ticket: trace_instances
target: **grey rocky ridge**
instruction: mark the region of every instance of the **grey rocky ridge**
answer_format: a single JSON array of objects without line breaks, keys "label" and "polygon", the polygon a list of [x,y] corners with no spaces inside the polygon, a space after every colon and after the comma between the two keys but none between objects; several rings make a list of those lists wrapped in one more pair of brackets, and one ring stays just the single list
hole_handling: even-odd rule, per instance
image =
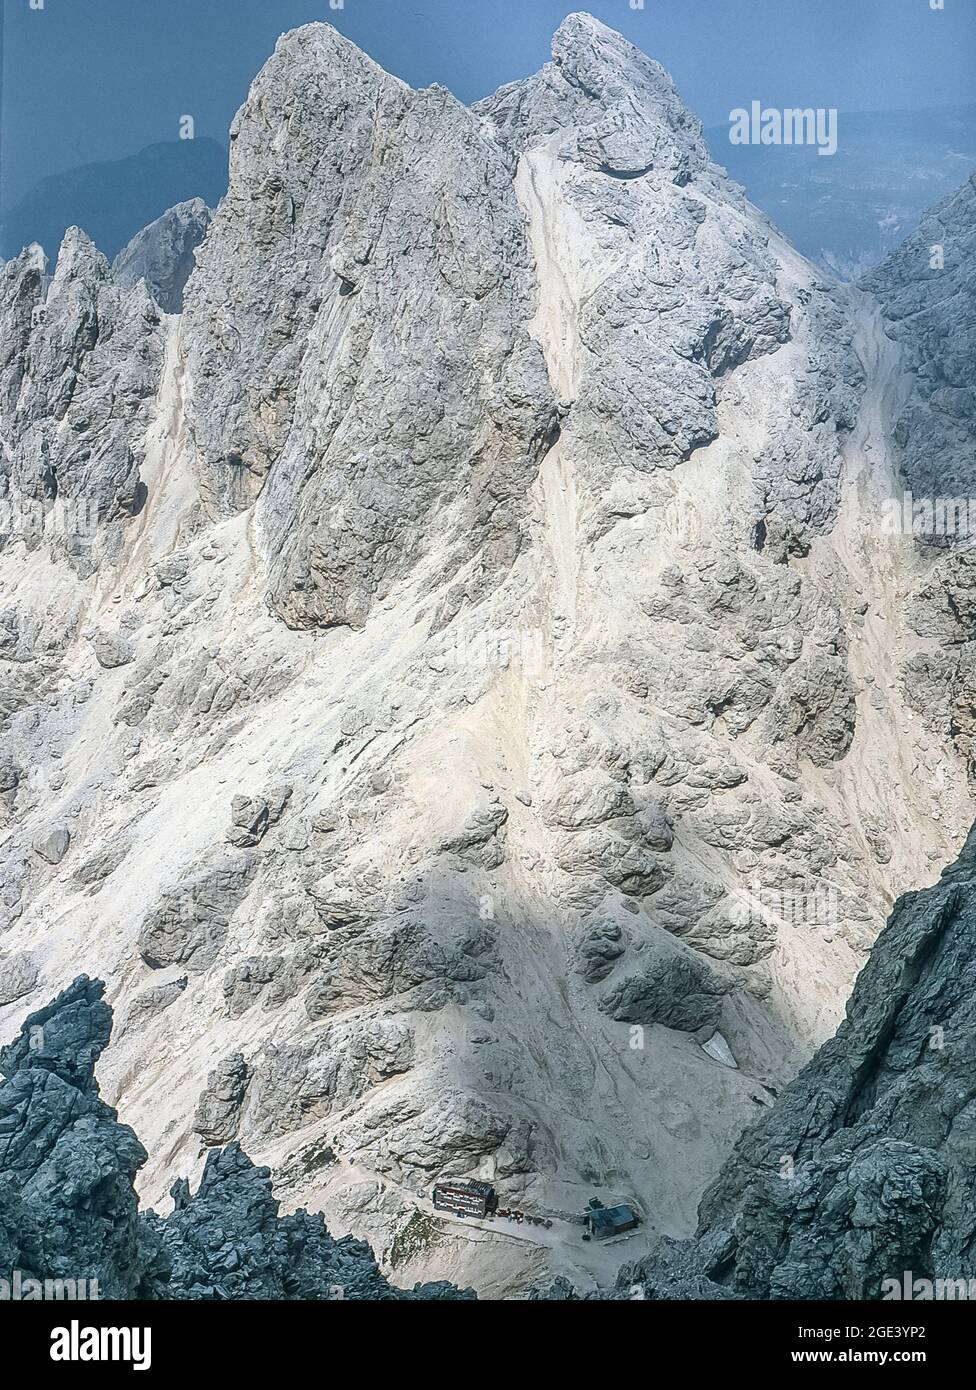
[{"label": "grey rocky ridge", "polygon": [[204,241],[212,214],[201,198],[195,198],[176,205],[137,233],[115,259],[112,267],[113,277],[117,283],[128,286],[143,280],[157,305],[166,313],[180,313],[182,306],[182,291],[195,265],[195,250]]},{"label": "grey rocky ridge", "polygon": [[[938,430],[963,492],[972,427],[972,184],[858,288],[825,282],[709,159],[699,126],[662,68],[593,19],[573,14],[559,27],[546,68],[469,109],[440,88],[412,92],[324,23],[283,35],[233,123],[228,194],[213,213],[178,207],[140,234],[113,266],[74,228],[50,273],[37,247],[4,265],[0,279],[0,927],[0,1028],[5,1038],[78,975],[102,978],[120,1023],[99,1065],[100,1087],[149,1155],[119,1171],[155,1207],[181,1172],[204,1204],[250,1160],[270,1169],[283,1211],[323,1211],[330,1231],[367,1240],[392,1285],[442,1278],[499,1297],[560,1275],[581,1288],[612,1284],[621,1255],[580,1241],[571,1221],[592,1196],[635,1203],[644,1219],[626,1258],[650,1258],[663,1237],[691,1237],[699,1203],[741,1134],[834,1032],[858,971],[897,897],[955,858],[971,823],[972,620],[966,551],[884,529],[885,504],[925,474],[924,431]],[[428,1199],[440,1176],[487,1178],[506,1204],[550,1214],[553,1228],[519,1233],[440,1219]],[[163,1230],[189,1233],[183,1188]]]}]

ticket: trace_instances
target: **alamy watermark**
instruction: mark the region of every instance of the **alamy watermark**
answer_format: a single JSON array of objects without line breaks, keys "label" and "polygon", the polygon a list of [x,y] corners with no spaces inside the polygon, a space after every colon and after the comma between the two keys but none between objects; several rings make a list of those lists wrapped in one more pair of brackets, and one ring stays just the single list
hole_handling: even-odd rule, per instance
[{"label": "alamy watermark", "polygon": [[918,537],[971,541],[976,534],[976,498],[962,497],[929,497],[917,498],[909,491],[902,495],[883,499],[875,531],[881,536]]},{"label": "alamy watermark", "polygon": [[37,1279],[19,1270],[13,1270],[8,1277],[0,1277],[0,1302],[39,1301],[96,1301],[100,1298],[98,1278],[62,1279]]},{"label": "alamy watermark", "polygon": [[84,498],[45,500],[19,495],[0,499],[0,536],[33,544],[60,538],[91,538],[96,534],[98,518],[97,509],[94,503]]},{"label": "alamy watermark", "polygon": [[545,645],[541,629],[484,629],[473,631],[459,630],[448,653],[448,659],[453,669],[459,672],[474,670],[486,671],[491,670],[501,671],[514,668],[531,677],[541,676],[545,670]]},{"label": "alamy watermark", "polygon": [[938,1277],[934,1279],[915,1277],[912,1271],[906,1271],[900,1276],[882,1280],[881,1301],[976,1301],[976,1279]]},{"label": "alamy watermark", "polygon": [[73,1319],[68,1325],[54,1328],[51,1333],[50,1360],[55,1361],[78,1362],[131,1362],[133,1371],[149,1370],[152,1364],[151,1341],[151,1327],[127,1327],[85,1326]]},{"label": "alamy watermark", "polygon": [[742,927],[755,924],[816,928],[836,927],[840,920],[840,894],[838,888],[830,883],[816,882],[809,887],[796,890],[769,889],[754,879],[751,889],[738,889],[733,892],[728,918],[734,925]]},{"label": "alamy watermark", "polygon": [[764,108],[759,100],[753,100],[748,108],[735,108],[730,113],[730,143],[737,145],[792,145],[815,146],[819,156],[835,155],[838,147],[838,108]]}]

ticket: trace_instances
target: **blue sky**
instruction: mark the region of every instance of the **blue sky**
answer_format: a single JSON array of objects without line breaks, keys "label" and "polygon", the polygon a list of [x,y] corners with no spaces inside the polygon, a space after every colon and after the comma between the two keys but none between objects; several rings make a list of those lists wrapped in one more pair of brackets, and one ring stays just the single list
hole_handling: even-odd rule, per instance
[{"label": "blue sky", "polygon": [[[0,132],[0,193],[8,204],[23,195],[40,177],[94,160],[122,157],[154,141],[176,139],[180,116],[193,115],[197,134],[225,140],[229,122],[279,33],[298,24],[325,18],[349,35],[385,67],[417,86],[439,81],[468,102],[538,68],[547,58],[550,35],[573,5],[562,0],[344,0],[343,9],[331,9],[330,0],[43,0],[43,8],[31,9],[32,0],[0,0],[4,16]],[[944,10],[931,10],[929,0],[645,0],[644,9],[631,9],[631,0],[592,0],[587,9],[661,61],[672,73],[683,96],[707,124],[724,122],[730,109],[756,99],[773,106],[836,106],[843,111],[919,108],[976,101],[976,0],[944,0]]]}]

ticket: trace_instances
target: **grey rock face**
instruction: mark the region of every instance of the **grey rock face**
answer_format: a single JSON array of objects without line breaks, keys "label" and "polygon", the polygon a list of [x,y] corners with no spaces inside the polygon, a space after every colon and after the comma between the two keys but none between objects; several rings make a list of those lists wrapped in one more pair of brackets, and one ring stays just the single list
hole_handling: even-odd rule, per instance
[{"label": "grey rock face", "polygon": [[499,962],[492,949],[491,932],[481,924],[460,924],[451,941],[439,941],[423,923],[407,915],[367,926],[353,922],[347,938],[328,943],[316,980],[304,998],[309,1018],[319,1021],[328,1015],[371,1002],[395,997],[436,982],[450,992],[453,985],[469,985],[482,981]]},{"label": "grey rock face", "polygon": [[0,755],[0,796],[8,797],[16,792],[20,779],[22,770],[17,762],[7,753]]},{"label": "grey rock face", "polygon": [[577,948],[580,974],[587,983],[595,984],[605,979],[612,971],[617,961],[625,953],[626,945],[621,927],[615,921],[596,922],[585,929]]},{"label": "grey rock face", "polygon": [[[253,502],[273,460],[282,448],[291,423],[299,365],[314,315],[316,281],[325,261],[330,230],[341,203],[347,174],[355,173],[372,139],[372,115],[380,90],[399,85],[328,26],[310,26],[282,38],[231,128],[230,187],[213,221],[210,237],[198,254],[199,273],[191,279],[185,302],[188,363],[196,386],[192,428],[197,445],[204,497],[221,513]],[[244,389],[246,380],[257,388],[253,406]],[[264,110],[275,124],[270,133],[259,115]]]},{"label": "grey rock face", "polygon": [[[135,1108],[151,1155],[139,1188],[158,1203],[179,1164],[229,1135],[276,1164],[276,1190],[289,1208],[319,1202],[379,1250],[408,1250],[412,1277],[437,1268],[441,1239],[464,1279],[525,1274],[526,1245],[493,1241],[496,1263],[455,1241],[417,1207],[436,1175],[492,1176],[506,1202],[564,1207],[612,1173],[657,1221],[679,1230],[766,1086],[782,1087],[827,1035],[890,900],[972,820],[965,762],[976,721],[968,701],[975,574],[961,549],[901,570],[860,542],[860,488],[889,475],[888,414],[906,384],[864,293],[829,289],[707,159],[698,126],[659,67],[595,21],[575,15],[555,35],[552,64],[469,111],[440,89],[413,94],[323,24],[285,35],[235,121],[230,191],[196,253],[180,317],[168,314],[124,264],[111,270],[79,233],[68,237],[53,281],[31,251],[0,276],[1,487],[40,500],[42,533],[0,547],[0,920],[6,962],[32,956],[46,979],[65,978],[86,942],[126,1012],[103,1081]],[[172,1288],[220,1288],[234,1258],[195,1252]],[[95,498],[91,535],[52,539],[55,506]],[[230,1159],[208,1179],[206,1201],[265,1187]],[[259,1220],[252,1287],[279,1288],[275,1240]],[[31,847],[59,826],[72,836],[60,868]],[[2,1017],[14,1027],[28,1006],[20,966]],[[172,220],[136,246],[174,252]],[[217,1061],[244,1052],[246,1093],[236,1063],[207,1086]],[[730,1054],[702,1049],[719,1016]],[[906,652],[903,593],[919,646]],[[828,888],[826,916],[804,906]]]},{"label": "grey rock face", "polygon": [[192,1195],[185,1181],[173,1185],[174,1211],[164,1222],[152,1214],[146,1218],[147,1240],[159,1243],[151,1296],[168,1300],[222,1299],[253,1300],[336,1300],[455,1299],[475,1296],[445,1283],[416,1286],[410,1293],[392,1287],[381,1274],[367,1244],[348,1237],[337,1242],[328,1234],[320,1218],[301,1211],[280,1219],[279,1204],[272,1195],[269,1169],[255,1167],[236,1144],[209,1154],[199,1188]]},{"label": "grey rock face", "polygon": [[[531,314],[531,285],[524,227],[502,156],[469,113],[441,89],[410,93],[324,24],[286,35],[255,84],[232,129],[231,183],[187,291],[185,334],[188,367],[195,385],[190,416],[199,454],[203,497],[218,514],[251,503],[268,479],[258,514],[272,576],[271,599],[290,626],[361,625],[374,602],[440,541],[439,562],[453,570],[477,553],[482,574],[507,570],[519,551],[521,501],[556,426],[542,355],[521,326]],[[268,141],[267,111],[296,130],[299,137]]]},{"label": "grey rock face", "polygon": [[[223,990],[228,1011],[231,1017],[239,1017],[248,1011],[262,996],[266,987],[281,977],[287,969],[286,958],[282,956],[250,957],[239,962],[228,971],[223,983]],[[280,1002],[291,995],[277,995],[275,1002]]]},{"label": "grey rock face", "polygon": [[508,810],[498,802],[487,802],[476,807],[469,813],[460,829],[441,843],[441,849],[457,855],[462,862],[489,869],[498,868],[504,861],[504,844],[500,834],[508,818]]},{"label": "grey rock face", "polygon": [[112,845],[98,852],[75,870],[73,876],[74,881],[94,894],[100,891],[106,881],[124,861],[129,849],[126,843]]},{"label": "grey rock face", "polygon": [[149,987],[136,996],[117,1024],[114,1033],[115,1040],[120,1041],[129,1031],[136,1032],[161,1012],[177,1001],[186,989],[188,984],[188,977],[184,976],[166,984]]},{"label": "grey rock face", "polygon": [[242,1054],[236,1053],[224,1059],[208,1078],[207,1087],[200,1099],[193,1120],[193,1129],[208,1146],[224,1144],[235,1138],[238,1132],[241,1112],[250,1075],[249,1069]]},{"label": "grey rock face", "polygon": [[5,958],[0,958],[0,1006],[11,1003],[31,993],[37,985],[40,973],[37,963],[29,953],[19,953]]},{"label": "grey rock face", "polygon": [[183,289],[194,266],[194,252],[206,237],[212,214],[201,198],[194,198],[176,205],[136,234],[115,259],[112,266],[113,279],[126,288],[143,279],[157,306],[166,313],[181,313]]},{"label": "grey rock face", "polygon": [[193,971],[204,970],[216,960],[227,933],[229,917],[244,898],[254,873],[254,862],[243,854],[189,879],[148,915],[139,934],[139,951],[146,963],[156,970],[174,964],[186,966]]},{"label": "grey rock face", "polygon": [[410,1071],[414,1061],[413,1031],[404,1023],[379,1020],[360,1028],[339,1023],[334,1030],[316,1033],[310,1041],[291,1046],[268,1045],[261,1057],[254,1061],[254,1083],[248,1105],[249,1132],[264,1138],[283,1134],[315,1118],[322,1118],[364,1096],[372,1087]]},{"label": "grey rock face", "polygon": [[53,866],[58,865],[67,853],[70,843],[70,832],[66,826],[57,826],[34,840],[33,845],[36,854]]},{"label": "grey rock face", "polygon": [[121,634],[98,631],[92,636],[92,645],[99,665],[105,669],[112,669],[129,664],[134,660],[135,650],[131,642]]},{"label": "grey rock face", "polygon": [[727,987],[701,958],[690,952],[683,952],[670,945],[653,952],[638,974],[623,978],[604,994],[599,1005],[602,1009],[617,1021],[640,1024],[660,1024],[669,1028],[689,1032],[716,1026],[721,1015],[722,1001]]},{"label": "grey rock face", "polygon": [[581,162],[590,169],[619,177],[638,177],[653,171],[682,186],[708,163],[700,127],[679,98],[670,79],[662,67],[587,14],[576,13],[562,22],[552,42],[552,62],[533,78],[504,87],[481,106],[517,150],[539,134],[557,134],[567,127],[586,126],[585,132],[575,138]]},{"label": "grey rock face", "polygon": [[16,409],[21,386],[24,378],[26,349],[36,317],[35,312],[43,296],[44,255],[39,245],[26,248],[17,258],[3,265],[0,295],[0,413],[5,418],[11,417]]},{"label": "grey rock face", "polygon": [[271,790],[266,797],[253,797],[237,796],[232,801],[232,823],[226,838],[233,845],[239,848],[253,847],[259,843],[269,829],[278,823],[292,795],[292,787],[282,786]]},{"label": "grey rock face", "polygon": [[973,388],[973,368],[976,361],[976,231],[976,174],[958,192],[937,206],[923,220],[920,229],[863,282],[879,298],[885,317],[885,331],[901,347],[908,381],[894,436],[905,493],[894,499],[909,535],[915,530],[915,545],[933,563],[912,598],[912,623],[918,642],[903,664],[904,695],[934,729],[953,738],[972,771],[976,764],[976,611],[973,604],[973,538],[976,525],[976,398]]},{"label": "grey rock face", "polygon": [[970,1278],[976,1203],[971,1157],[976,1130],[969,1077],[973,1066],[973,1019],[976,997],[970,965],[976,929],[976,829],[956,863],[944,871],[939,885],[901,897],[859,978],[842,1026],[754,1128],[746,1133],[701,1203],[698,1244],[681,1246],[621,1275],[621,1284],[642,1283],[658,1297],[878,1300],[908,1270],[918,1279]]},{"label": "grey rock face", "polygon": [[887,333],[905,348],[913,389],[898,421],[896,436],[905,483],[918,499],[971,497],[976,479],[976,402],[973,397],[972,363],[976,354],[976,176],[973,172],[963,187],[926,214],[918,230],[861,282],[879,298],[885,315]]},{"label": "grey rock face", "polygon": [[163,356],[158,311],[143,286],[124,290],[112,281],[107,262],[77,227],[66,234],[52,280],[43,297],[36,253],[26,251],[14,265],[20,268],[4,279],[4,293],[11,301],[0,308],[0,318],[12,321],[4,388],[8,411],[1,420],[4,437],[16,441],[3,469],[11,496],[50,508],[57,502],[74,510],[64,535],[68,556],[84,573],[91,572],[98,524],[134,514],[143,505],[145,490],[140,478],[140,427],[145,430],[147,402],[155,395]]},{"label": "grey rock face", "polygon": [[[563,387],[573,402],[572,451],[586,457],[595,486],[626,462],[642,472],[672,469],[719,436],[718,407],[723,395],[737,396],[732,370],[776,351],[791,339],[808,340],[806,319],[830,319],[843,332],[841,317],[828,292],[819,286],[805,309],[787,304],[778,294],[773,260],[760,226],[728,215],[738,202],[734,189],[717,181],[697,122],[684,106],[664,69],[589,15],[577,14],[565,20],[552,41],[553,61],[534,77],[504,88],[475,108],[520,166],[526,202],[545,205],[549,161],[558,160],[557,184],[605,260],[584,278],[592,289],[578,305],[577,364],[567,363]],[[756,480],[763,495],[763,546],[781,553],[805,548],[807,536],[828,526],[836,505],[839,470],[837,427],[850,426],[860,371],[849,347],[829,363],[810,361],[808,372],[794,380],[795,399],[772,424],[767,447],[755,458]]]},{"label": "grey rock face", "polygon": [[20,1269],[29,1277],[97,1280],[101,1298],[133,1297],[139,1284],[138,1216],[133,1178],[147,1156],[130,1128],[119,1125],[114,1112],[100,1100],[92,1070],[111,1033],[111,1011],[101,1000],[102,986],[81,977],[47,1007],[29,1016],[18,1039],[0,1053],[0,1182],[7,1199],[0,1211],[0,1252],[13,1257],[3,1268]]}]

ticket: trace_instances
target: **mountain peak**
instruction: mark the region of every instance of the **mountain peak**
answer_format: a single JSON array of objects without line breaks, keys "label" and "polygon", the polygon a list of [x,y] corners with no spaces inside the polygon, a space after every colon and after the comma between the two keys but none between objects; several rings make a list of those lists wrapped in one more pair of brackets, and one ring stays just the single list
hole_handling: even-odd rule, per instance
[{"label": "mountain peak", "polygon": [[623,97],[651,93],[677,99],[672,80],[663,67],[635,46],[621,34],[583,11],[568,15],[557,30],[552,41],[552,59],[564,77],[592,98],[607,102],[618,101]]},{"label": "mountain peak", "polygon": [[[111,1291],[130,1297],[142,1278],[131,1175],[153,1203],[212,1146],[233,1144],[151,1238],[174,1266],[166,1296],[274,1297],[332,1286],[323,1226],[278,1216],[263,1159],[287,1208],[312,1203],[407,1266],[519,1292],[555,1250],[558,1270],[594,1277],[611,1257],[579,1237],[586,1201],[632,1206],[644,1219],[629,1253],[682,1228],[737,1134],[823,1040],[892,899],[951,854],[974,813],[976,574],[969,548],[922,555],[910,523],[888,541],[891,501],[972,497],[971,216],[945,208],[874,293],[840,293],[819,278],[715,167],[664,69],[588,15],[569,16],[542,71],[467,112],[440,87],[409,93],[326,24],[293,31],[257,77],[236,121],[228,190],[195,249],[205,210],[182,197],[108,268],[88,238],[69,231],[52,287],[24,262],[0,275],[0,927],[0,1029],[29,1020],[0,1099],[0,1270],[27,1267],[4,1252],[3,1186],[11,1167],[45,1227],[91,1235],[87,1268],[113,1268],[99,1252],[116,1234],[132,1253]],[[924,1048],[930,1014],[961,1040],[972,1000],[935,997],[970,955],[976,923],[913,919],[909,902],[886,966],[867,977],[847,1059],[810,1074],[752,1153],[790,1154],[811,1095],[841,1100],[797,1148],[832,1205],[815,1234],[840,1268],[852,1212],[933,1173],[932,1157],[883,1148],[862,1168],[838,1134],[904,1120],[940,1068],[960,1119],[920,1108],[920,1128],[966,1158],[965,1054]],[[779,1201],[745,1232],[807,1273],[805,1186],[753,1181],[737,1157],[715,1215]],[[433,1181],[489,1179],[503,1210],[525,1212],[527,1241],[487,1226],[476,1246],[428,1200]],[[96,984],[82,981],[49,1017],[34,1010],[86,961],[100,968],[124,1022],[103,1079],[144,1129],[150,1160],[89,1089],[111,1019]],[[892,1198],[893,1262],[928,1249],[913,1206]],[[59,1117],[94,1114],[113,1190],[82,1150]],[[193,261],[179,318],[156,313],[145,284],[160,293]],[[49,1143],[34,1143],[35,1121],[54,1115]],[[906,1007],[916,965],[922,1005]],[[789,1268],[765,1286],[798,1287]]]},{"label": "mountain peak", "polygon": [[201,198],[194,198],[177,204],[136,234],[113,263],[113,273],[119,284],[130,285],[143,278],[157,304],[165,313],[177,313],[181,310],[183,288],[195,264],[194,252],[206,236],[212,213]]},{"label": "mountain peak", "polygon": [[623,178],[639,177],[652,170],[678,184],[686,183],[709,163],[700,122],[682,101],[665,69],[619,34],[585,12],[568,15],[552,39],[552,61],[533,77],[507,86],[477,105],[476,110],[490,121],[495,135],[515,153],[547,140],[557,132],[576,132],[579,154],[585,164]]},{"label": "mountain peak", "polygon": [[66,229],[58,252],[54,277],[53,293],[56,286],[80,273],[88,272],[96,278],[101,278],[107,269],[107,261],[88,234],[78,226],[73,226]]},{"label": "mountain peak", "polygon": [[349,69],[354,73],[366,71],[390,86],[406,87],[400,79],[388,73],[351,39],[326,21],[315,21],[286,31],[277,41],[273,54],[265,64],[256,81],[260,82],[262,77],[285,66],[289,82],[298,80],[298,75],[292,73],[292,67],[297,61],[304,67],[327,71],[344,80]]}]

